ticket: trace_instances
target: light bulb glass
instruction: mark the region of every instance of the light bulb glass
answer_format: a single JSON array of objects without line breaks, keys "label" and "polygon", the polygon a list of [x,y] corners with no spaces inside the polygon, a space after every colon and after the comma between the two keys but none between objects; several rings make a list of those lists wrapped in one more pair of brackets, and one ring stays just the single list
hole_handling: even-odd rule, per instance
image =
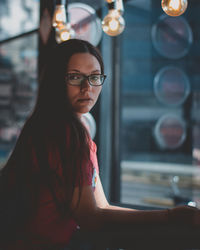
[{"label": "light bulb glass", "polygon": [[170,16],[179,16],[183,14],[186,10],[187,9],[188,1],[186,0],[162,0],[161,4],[162,6],[162,8],[165,13]]},{"label": "light bulb glass", "polygon": [[107,3],[111,3],[115,1],[113,0],[106,0]]},{"label": "light bulb glass", "polygon": [[56,38],[55,36],[57,43],[60,43],[73,38],[75,37],[75,32],[73,28],[71,27],[70,23],[66,23],[68,24],[65,24],[62,26],[57,27],[56,30]]},{"label": "light bulb glass", "polygon": [[111,9],[108,14],[103,20],[102,23],[102,28],[104,32],[110,36],[116,36],[122,33],[125,27],[125,22],[123,18],[120,14],[119,11],[115,10],[116,9]]},{"label": "light bulb glass", "polygon": [[61,25],[63,25],[63,23],[66,23],[66,10],[64,5],[56,5],[56,6],[53,17],[52,23],[53,27],[57,27]]}]

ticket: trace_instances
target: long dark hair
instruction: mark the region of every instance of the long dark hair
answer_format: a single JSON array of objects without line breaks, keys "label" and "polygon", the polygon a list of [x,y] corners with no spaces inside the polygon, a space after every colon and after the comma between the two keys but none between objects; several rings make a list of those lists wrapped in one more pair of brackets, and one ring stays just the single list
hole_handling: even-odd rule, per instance
[{"label": "long dark hair", "polygon": [[58,45],[53,49],[47,64],[40,77],[38,95],[35,107],[32,113],[26,122],[17,141],[16,145],[5,166],[2,172],[2,176],[6,183],[10,183],[9,191],[18,186],[22,186],[21,190],[25,190],[28,194],[24,196],[29,198],[25,201],[30,209],[27,216],[30,216],[30,211],[34,212],[34,207],[37,203],[38,196],[41,185],[48,187],[57,205],[58,210],[62,216],[65,216],[66,211],[70,212],[70,205],[75,186],[79,184],[80,190],[86,177],[84,173],[84,164],[90,164],[89,150],[90,142],[88,133],[72,109],[68,100],[65,78],[68,63],[72,55],[78,53],[89,53],[96,57],[100,65],[102,75],[104,72],[104,68],[102,59],[98,49],[86,41],[77,39],[72,39]]}]

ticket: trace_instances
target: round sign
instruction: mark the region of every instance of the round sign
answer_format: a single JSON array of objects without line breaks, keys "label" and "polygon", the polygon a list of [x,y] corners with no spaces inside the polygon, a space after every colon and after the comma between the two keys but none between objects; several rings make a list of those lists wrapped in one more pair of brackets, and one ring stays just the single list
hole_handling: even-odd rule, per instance
[{"label": "round sign", "polygon": [[72,3],[68,5],[68,11],[70,22],[72,27],[75,31],[76,35],[76,38],[82,39],[88,41],[95,46],[97,46],[101,40],[102,34],[101,20],[97,17],[95,9],[94,9],[90,6],[86,4],[80,3]]},{"label": "round sign", "polygon": [[179,59],[186,55],[188,52],[192,43],[193,43],[193,36],[192,31],[187,21],[184,17],[180,17],[180,16],[175,18],[164,14],[160,17],[158,22],[152,27],[152,41],[154,46],[158,53],[167,58],[172,59]]},{"label": "round sign", "polygon": [[163,68],[155,75],[153,85],[154,83],[154,92],[159,101],[167,105],[176,106],[180,105],[185,101],[188,96],[190,92],[190,83],[189,79],[185,73],[184,71],[179,68],[172,66],[168,66]]},{"label": "round sign", "polygon": [[183,143],[186,137],[186,128],[184,120],[178,116],[174,114],[167,114],[160,117],[160,119],[156,123],[154,132],[155,138],[157,143],[161,149],[175,149],[181,146]]}]

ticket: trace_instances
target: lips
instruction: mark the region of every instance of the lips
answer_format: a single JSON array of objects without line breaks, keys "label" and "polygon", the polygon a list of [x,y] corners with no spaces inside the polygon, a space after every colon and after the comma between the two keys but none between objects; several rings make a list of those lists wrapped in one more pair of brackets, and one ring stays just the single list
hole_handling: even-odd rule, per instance
[{"label": "lips", "polygon": [[92,101],[92,98],[82,98],[78,99],[78,102],[87,102]]}]

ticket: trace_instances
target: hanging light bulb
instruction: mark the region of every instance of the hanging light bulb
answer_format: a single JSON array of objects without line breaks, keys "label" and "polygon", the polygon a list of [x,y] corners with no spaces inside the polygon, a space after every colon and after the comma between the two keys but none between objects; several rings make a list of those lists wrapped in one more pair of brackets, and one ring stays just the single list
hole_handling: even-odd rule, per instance
[{"label": "hanging light bulb", "polygon": [[70,23],[65,23],[63,24],[61,26],[61,24],[55,29],[56,33],[55,40],[56,38],[57,43],[60,43],[73,38],[75,37],[75,32],[73,28],[71,27]]},{"label": "hanging light bulb", "polygon": [[66,23],[66,10],[64,5],[60,4],[61,5],[56,5],[55,10],[53,16],[52,25],[53,27],[57,27],[61,25],[62,27],[63,23]]},{"label": "hanging light bulb", "polygon": [[162,0],[161,4],[162,6],[163,11],[168,15],[173,16],[179,16],[184,13],[187,8],[188,2],[187,0]]},{"label": "hanging light bulb", "polygon": [[117,10],[113,9],[110,9],[108,15],[103,19],[102,24],[102,28],[105,33],[111,36],[116,36],[122,33],[125,27],[125,22],[123,18]]},{"label": "hanging light bulb", "polygon": [[105,33],[111,36],[116,36],[122,33],[125,27],[125,21],[123,17],[122,16],[124,10],[123,8],[123,4],[122,0],[114,0],[112,1],[106,0],[109,4],[109,12],[107,16],[106,15],[102,22],[102,28]]},{"label": "hanging light bulb", "polygon": [[66,3],[66,0],[57,0],[57,4],[58,2],[60,3],[56,5],[54,13],[52,22],[52,26],[55,27],[55,38],[57,42],[57,44],[75,37],[75,32],[71,25],[69,21],[68,12],[67,12],[65,7]]}]

